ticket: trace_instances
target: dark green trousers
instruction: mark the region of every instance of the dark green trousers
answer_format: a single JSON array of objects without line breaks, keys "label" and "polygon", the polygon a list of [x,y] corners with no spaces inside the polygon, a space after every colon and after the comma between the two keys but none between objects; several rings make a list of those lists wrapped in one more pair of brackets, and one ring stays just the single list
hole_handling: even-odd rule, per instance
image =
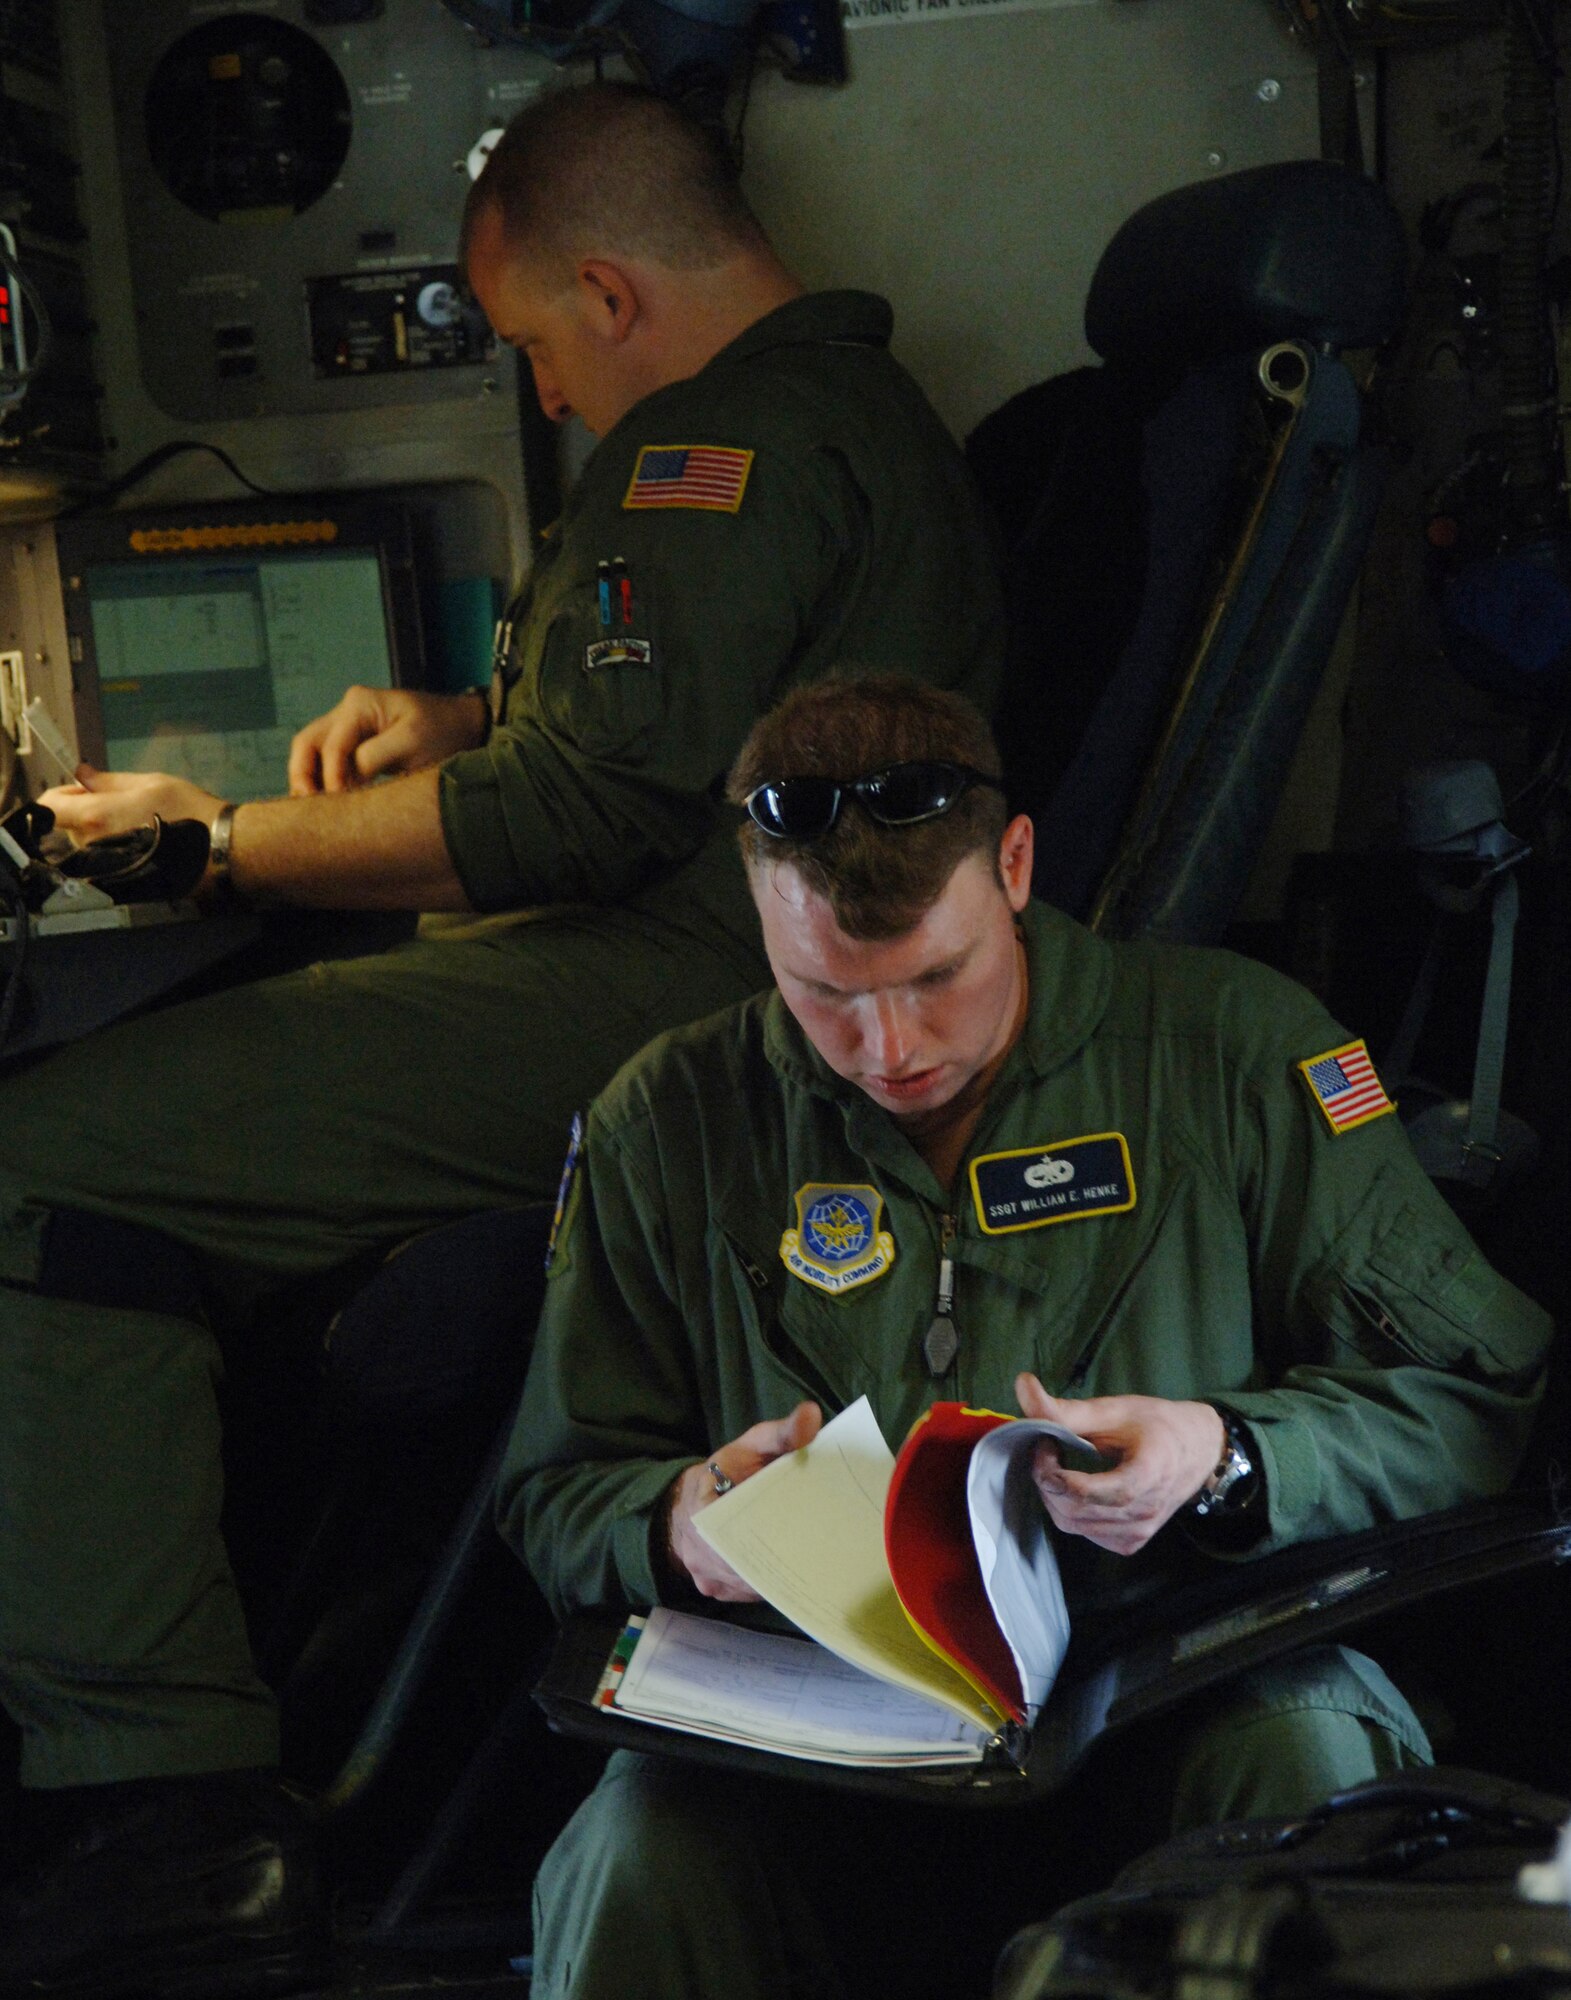
[{"label": "dark green trousers", "polygon": [[[1240,1678],[1184,1720],[1130,1735],[1111,1772],[1094,1762],[1073,1793],[1027,1808],[974,1811],[903,1805],[805,1785],[744,1783],[671,1759],[620,1752],[547,1856],[535,1884],[535,1968],[531,1992],[541,2000],[696,2000],[846,2000],[868,1994],[937,1996],[988,1991],[990,1965],[1012,1930],[1105,1881],[1115,1868],[1165,1834],[1224,1820],[1307,1811],[1335,1790],[1430,1759],[1428,1740],[1404,1698],[1375,1663],[1342,1647],[1311,1648]],[[1098,1797],[1114,1787],[1138,1798]]]},{"label": "dark green trousers", "polygon": [[[255,1675],[219,1527],[218,1330],[244,1339],[278,1289],[467,1213],[555,1194],[570,1117],[649,1036],[727,1005],[768,980],[766,963],[745,944],[704,938],[627,910],[571,909],[451,929],[376,957],[331,963],[188,1003],[120,1025],[0,1080],[0,1702],[23,1727],[23,1781],[42,1787],[240,1767],[276,1758],[274,1705]],[[43,1296],[35,1287],[48,1211],[61,1206],[137,1222],[185,1244],[199,1260],[208,1322]]]}]

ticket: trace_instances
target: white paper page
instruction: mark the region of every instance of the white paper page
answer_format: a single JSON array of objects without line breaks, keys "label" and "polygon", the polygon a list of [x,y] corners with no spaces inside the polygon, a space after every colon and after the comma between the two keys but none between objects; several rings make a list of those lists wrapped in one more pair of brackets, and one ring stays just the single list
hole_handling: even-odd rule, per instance
[{"label": "white paper page", "polygon": [[891,1580],[884,1551],[884,1510],[894,1462],[865,1395],[825,1426],[811,1444],[768,1465],[694,1518],[698,1533],[766,1600],[820,1643],[861,1669],[944,1703],[980,1726],[997,1727],[997,1720],[971,1687],[924,1643],[904,1614]]},{"label": "white paper page", "polygon": [[1024,1693],[1028,1722],[1033,1722],[1061,1666],[1069,1637],[1069,1617],[1045,1509],[1030,1472],[1035,1446],[1044,1436],[1089,1452],[1095,1449],[1071,1431],[1046,1420],[1022,1419],[989,1431],[974,1447],[967,1470],[967,1503],[983,1582],[996,1619],[1010,1646]]},{"label": "white paper page", "polygon": [[931,1701],[862,1672],[813,1642],[659,1608],[652,1611],[616,1693],[614,1706],[639,1717],[664,1721],[706,1735],[811,1757],[864,1764],[978,1761],[988,1736]]}]

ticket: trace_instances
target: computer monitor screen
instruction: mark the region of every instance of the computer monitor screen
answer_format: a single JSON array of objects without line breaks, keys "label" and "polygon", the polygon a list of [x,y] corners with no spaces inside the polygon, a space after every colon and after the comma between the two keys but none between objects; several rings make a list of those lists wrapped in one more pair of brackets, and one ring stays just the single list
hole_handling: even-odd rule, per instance
[{"label": "computer monitor screen", "polygon": [[78,526],[61,538],[61,564],[73,650],[86,670],[78,674],[78,730],[84,756],[111,769],[168,771],[236,802],[284,791],[289,745],[298,728],[330,709],[349,685],[420,684],[418,617],[413,602],[406,524],[389,508],[372,520],[362,502],[352,523],[338,510],[310,521],[194,518],[126,526],[125,516]]},{"label": "computer monitor screen", "polygon": [[293,734],[332,706],[348,684],[392,685],[392,665],[383,614],[380,566],[374,552],[345,551],[205,562],[93,567],[85,575],[94,634],[106,762],[114,770],[166,770],[236,800],[279,791]]}]

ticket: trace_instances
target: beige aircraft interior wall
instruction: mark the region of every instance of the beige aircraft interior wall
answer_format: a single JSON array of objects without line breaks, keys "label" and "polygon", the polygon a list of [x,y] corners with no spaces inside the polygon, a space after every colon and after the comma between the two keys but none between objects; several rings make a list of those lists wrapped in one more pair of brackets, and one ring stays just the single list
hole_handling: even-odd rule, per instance
[{"label": "beige aircraft interior wall", "polygon": [[[1317,151],[1314,61],[1285,35],[1268,0],[1086,0],[1032,7],[930,20],[916,13],[847,31],[851,80],[838,89],[792,84],[767,69],[756,78],[746,119],[746,186],[766,222],[810,284],[859,284],[887,293],[897,306],[897,346],[952,427],[962,432],[1014,390],[1086,358],[1079,321],[1096,257],[1125,214],[1156,193],[1207,174]],[[400,406],[314,418],[270,417],[212,427],[214,441],[293,486],[379,483],[428,476],[491,477],[520,509],[513,430],[506,418],[513,369],[504,356],[497,395],[471,408]],[[109,412],[122,466],[182,429],[152,405],[139,379],[133,341],[113,334],[130,326],[129,244],[115,197],[100,0],[73,0],[66,17],[81,103],[84,186],[93,218]],[[217,491],[195,461],[181,475]],[[520,68],[548,77],[538,59],[519,53]]]},{"label": "beige aircraft interior wall", "polygon": [[1019,388],[1088,359],[1080,325],[1085,293],[1099,254],[1123,218],[1147,199],[1193,179],[1319,151],[1314,58],[1285,35],[1268,0],[1093,0],[1088,3],[927,19],[919,12],[847,30],[851,81],[843,90],[818,90],[762,75],[747,118],[745,174],[750,193],[784,252],[813,284],[861,284],[886,293],[897,308],[897,347],[952,427],[962,432]]}]

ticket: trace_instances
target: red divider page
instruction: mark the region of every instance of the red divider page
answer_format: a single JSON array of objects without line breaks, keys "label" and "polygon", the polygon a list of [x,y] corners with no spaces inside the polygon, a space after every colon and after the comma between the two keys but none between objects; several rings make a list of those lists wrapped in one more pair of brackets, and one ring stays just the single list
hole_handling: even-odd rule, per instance
[{"label": "red divider page", "polygon": [[973,1542],[966,1500],[967,1468],[977,1439],[1011,1418],[953,1402],[939,1402],[917,1421],[897,1456],[885,1509],[885,1553],[900,1603],[919,1634],[990,1702],[1002,1717],[1025,1721],[1023,1693],[1013,1655],[988,1602]]}]

